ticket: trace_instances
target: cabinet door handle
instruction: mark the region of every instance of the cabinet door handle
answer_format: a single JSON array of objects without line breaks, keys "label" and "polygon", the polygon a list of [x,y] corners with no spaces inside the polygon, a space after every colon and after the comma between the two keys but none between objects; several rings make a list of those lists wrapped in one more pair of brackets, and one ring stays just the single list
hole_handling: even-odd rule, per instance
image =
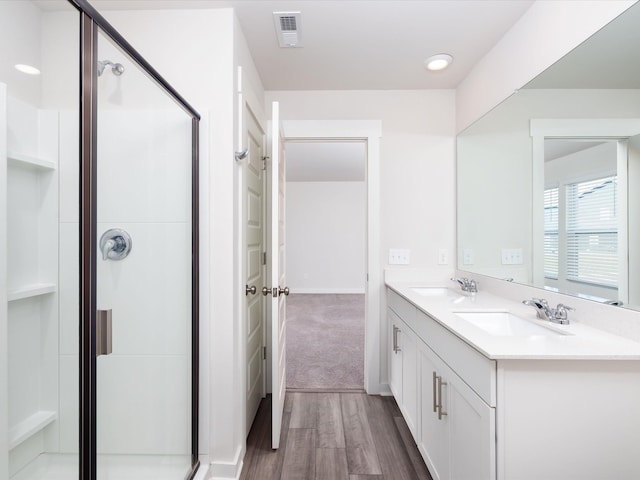
[{"label": "cabinet door handle", "polygon": [[448,385],[447,382],[442,381],[442,377],[438,376],[437,388],[439,401],[438,404],[438,419],[441,420],[443,416],[445,416],[449,414],[445,411],[443,411],[442,388],[443,385]]},{"label": "cabinet door handle", "polygon": [[391,327],[393,328],[392,335],[392,349],[395,354],[396,352],[396,326],[394,325]]},{"label": "cabinet door handle", "polygon": [[401,330],[399,327],[395,327],[395,332],[394,341],[395,347],[394,351],[396,354],[402,350],[398,344],[398,333],[402,331]]},{"label": "cabinet door handle", "polygon": [[435,371],[433,371],[432,389],[433,395],[433,412],[436,413],[437,411],[438,406],[437,399],[437,381],[438,377]]}]

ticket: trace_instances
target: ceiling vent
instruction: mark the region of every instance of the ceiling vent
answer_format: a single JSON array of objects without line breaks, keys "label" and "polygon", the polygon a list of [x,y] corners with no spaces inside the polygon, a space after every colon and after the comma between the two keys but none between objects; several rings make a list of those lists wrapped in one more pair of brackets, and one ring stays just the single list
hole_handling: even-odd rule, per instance
[{"label": "ceiling vent", "polygon": [[280,47],[287,48],[302,47],[300,27],[301,28],[301,12],[274,12],[274,21],[277,35]]}]

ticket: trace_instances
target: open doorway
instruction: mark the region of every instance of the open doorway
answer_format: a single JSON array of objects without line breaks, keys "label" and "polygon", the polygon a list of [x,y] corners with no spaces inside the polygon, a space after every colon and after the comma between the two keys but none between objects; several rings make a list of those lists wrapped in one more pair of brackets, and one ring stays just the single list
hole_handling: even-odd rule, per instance
[{"label": "open doorway", "polygon": [[367,145],[366,140],[330,139],[297,140],[286,142],[286,198],[287,278],[291,293],[287,301],[287,388],[299,390],[364,390],[366,257],[367,221],[367,196],[366,173]]}]

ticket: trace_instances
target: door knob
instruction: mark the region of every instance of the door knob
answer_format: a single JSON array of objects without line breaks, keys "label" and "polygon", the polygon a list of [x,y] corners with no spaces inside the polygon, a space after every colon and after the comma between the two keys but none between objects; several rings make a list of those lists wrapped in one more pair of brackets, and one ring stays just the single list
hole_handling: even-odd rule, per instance
[{"label": "door knob", "polygon": [[271,293],[271,289],[268,287],[264,286],[261,291],[263,296],[266,296],[270,294]]},{"label": "door knob", "polygon": [[288,287],[280,288],[279,286],[278,294],[279,292],[279,295],[285,294],[283,295],[288,296],[289,294],[289,289]]},{"label": "door knob", "polygon": [[245,290],[245,295],[247,296],[250,294],[256,294],[257,290],[256,286],[254,285],[250,287],[248,286],[250,285],[246,285]]}]

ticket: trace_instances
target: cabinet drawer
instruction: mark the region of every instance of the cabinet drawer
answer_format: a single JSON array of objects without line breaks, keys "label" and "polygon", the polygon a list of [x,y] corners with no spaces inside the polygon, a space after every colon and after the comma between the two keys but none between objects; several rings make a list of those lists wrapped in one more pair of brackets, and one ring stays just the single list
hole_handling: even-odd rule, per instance
[{"label": "cabinet drawer", "polygon": [[416,315],[416,307],[408,301],[398,294],[390,289],[386,289],[388,293],[387,298],[387,305],[403,320],[411,325],[415,321]]},{"label": "cabinet drawer", "polygon": [[496,407],[496,362],[487,358],[423,312],[417,311],[416,322],[407,323],[429,347],[477,393],[488,405]]}]

